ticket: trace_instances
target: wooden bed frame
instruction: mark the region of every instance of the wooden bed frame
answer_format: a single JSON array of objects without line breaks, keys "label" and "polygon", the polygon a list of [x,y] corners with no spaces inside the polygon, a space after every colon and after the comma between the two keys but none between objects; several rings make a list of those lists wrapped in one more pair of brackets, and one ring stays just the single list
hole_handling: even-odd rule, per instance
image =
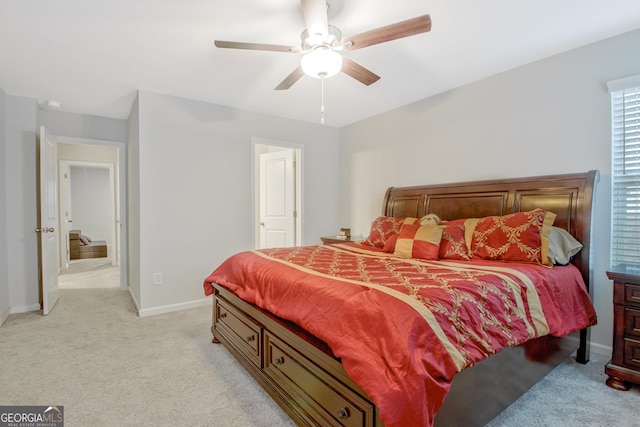
[{"label": "wooden bed frame", "polygon": [[[213,342],[221,342],[298,425],[382,426],[378,412],[371,400],[346,374],[339,361],[325,344],[295,325],[242,300],[221,286],[214,285]],[[585,173],[395,188],[389,188],[385,194],[382,215],[401,217],[419,217],[433,212],[444,220],[501,215],[540,208],[557,213],[554,225],[566,229],[583,244],[583,249],[572,261],[580,270],[591,295],[591,275],[590,254],[593,195],[599,172],[591,171]],[[577,362],[586,363],[589,357],[589,332],[587,328],[579,332],[579,337],[542,337],[517,347],[509,348],[457,374],[450,392],[435,419],[435,426],[481,426],[486,424],[556,366],[575,352]]]}]

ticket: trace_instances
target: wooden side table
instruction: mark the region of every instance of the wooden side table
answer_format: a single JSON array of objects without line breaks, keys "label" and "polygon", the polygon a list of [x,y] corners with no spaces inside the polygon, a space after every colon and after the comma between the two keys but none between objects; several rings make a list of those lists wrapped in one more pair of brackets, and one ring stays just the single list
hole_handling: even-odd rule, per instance
[{"label": "wooden side table", "polygon": [[339,243],[352,242],[351,237],[347,237],[346,239],[341,239],[334,237],[321,237],[323,244],[334,244]]},{"label": "wooden side table", "polygon": [[611,361],[605,366],[605,372],[609,377],[605,383],[612,388],[625,391],[629,389],[631,383],[640,384],[640,274],[637,269],[633,270],[625,267],[617,267],[606,273],[609,279],[613,280],[614,290],[613,300],[614,312],[613,352]]}]

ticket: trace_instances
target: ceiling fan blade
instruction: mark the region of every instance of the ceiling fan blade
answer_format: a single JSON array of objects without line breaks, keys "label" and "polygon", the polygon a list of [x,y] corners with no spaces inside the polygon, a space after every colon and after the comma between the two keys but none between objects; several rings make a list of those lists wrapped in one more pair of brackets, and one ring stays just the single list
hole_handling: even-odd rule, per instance
[{"label": "ceiling fan blade", "polygon": [[313,35],[320,34],[324,40],[328,33],[327,4],[325,0],[301,0],[302,9],[307,29],[309,35]]},{"label": "ceiling fan blade", "polygon": [[346,38],[346,43],[351,42],[351,46],[344,48],[347,50],[353,50],[360,49],[365,47],[390,41],[430,31],[431,27],[431,19],[429,15],[425,15],[393,24]]},{"label": "ceiling fan blade", "polygon": [[301,78],[304,74],[303,70],[299,65],[295,70],[286,77],[274,90],[284,90],[288,89]]},{"label": "ceiling fan blade", "polygon": [[224,41],[215,40],[214,45],[219,48],[243,49],[250,50],[269,51],[286,52],[290,53],[293,52],[292,47],[287,46],[267,44],[251,43]]},{"label": "ceiling fan blade", "polygon": [[374,83],[380,79],[380,76],[379,76],[350,59],[346,57],[343,57],[343,63],[341,71],[368,86]]}]

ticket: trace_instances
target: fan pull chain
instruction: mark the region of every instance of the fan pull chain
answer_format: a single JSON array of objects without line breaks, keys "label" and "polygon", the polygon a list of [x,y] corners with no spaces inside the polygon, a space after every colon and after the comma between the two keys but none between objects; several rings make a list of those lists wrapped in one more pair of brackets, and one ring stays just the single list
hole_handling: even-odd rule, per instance
[{"label": "fan pull chain", "polygon": [[324,114],[325,110],[324,105],[324,80],[325,76],[323,72],[320,76],[321,80],[321,108],[320,110],[321,114],[321,118],[320,122],[323,126],[325,123]]}]

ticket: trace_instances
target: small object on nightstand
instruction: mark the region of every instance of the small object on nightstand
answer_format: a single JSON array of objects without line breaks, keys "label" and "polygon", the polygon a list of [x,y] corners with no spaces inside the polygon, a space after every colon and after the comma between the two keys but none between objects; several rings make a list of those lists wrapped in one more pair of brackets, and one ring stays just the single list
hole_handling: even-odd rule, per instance
[{"label": "small object on nightstand", "polygon": [[613,351],[612,360],[605,366],[605,372],[609,377],[605,383],[612,388],[625,391],[629,389],[629,383],[640,384],[640,271],[636,268],[618,266],[607,272],[607,276],[614,282],[614,294],[613,298],[614,308]]},{"label": "small object on nightstand", "polygon": [[351,235],[350,230],[350,228],[341,228],[340,231],[339,236],[344,236],[348,239],[350,239]]}]

